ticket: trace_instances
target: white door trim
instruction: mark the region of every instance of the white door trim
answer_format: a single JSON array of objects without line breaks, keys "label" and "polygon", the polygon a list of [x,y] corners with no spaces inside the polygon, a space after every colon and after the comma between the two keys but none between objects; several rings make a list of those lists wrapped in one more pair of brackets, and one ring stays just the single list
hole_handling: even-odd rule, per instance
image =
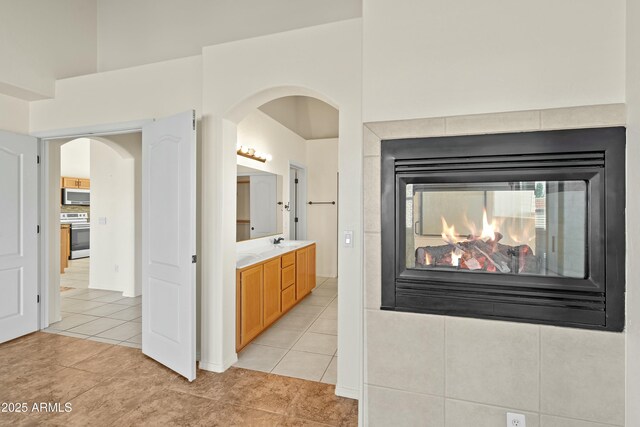
[{"label": "white door trim", "polygon": [[39,326],[41,330],[49,327],[49,306],[52,291],[48,273],[51,265],[49,246],[51,242],[51,230],[48,225],[50,196],[47,190],[51,184],[49,179],[50,147],[49,142],[60,139],[112,135],[142,131],[142,126],[153,121],[153,119],[142,120],[109,124],[104,124],[53,130],[32,133],[31,135],[40,138],[40,149],[39,188],[40,194],[39,198],[40,206],[39,218],[40,226],[40,243],[39,254],[40,258],[38,275],[40,279],[40,312]]}]

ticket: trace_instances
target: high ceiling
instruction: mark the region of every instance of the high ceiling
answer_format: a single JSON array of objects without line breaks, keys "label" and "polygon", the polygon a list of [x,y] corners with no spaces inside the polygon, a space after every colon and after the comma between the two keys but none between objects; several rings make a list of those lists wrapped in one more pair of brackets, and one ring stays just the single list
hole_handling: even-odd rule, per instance
[{"label": "high ceiling", "polygon": [[315,98],[300,96],[290,96],[277,99],[262,105],[259,109],[266,114],[303,138],[307,140],[317,139],[338,138],[338,110],[326,103]]}]

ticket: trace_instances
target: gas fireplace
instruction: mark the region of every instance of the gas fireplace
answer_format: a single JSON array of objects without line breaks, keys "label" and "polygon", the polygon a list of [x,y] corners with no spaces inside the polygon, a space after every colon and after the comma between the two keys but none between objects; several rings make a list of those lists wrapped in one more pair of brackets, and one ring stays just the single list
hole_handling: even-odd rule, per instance
[{"label": "gas fireplace", "polygon": [[625,128],[599,128],[591,129],[382,141],[382,309],[499,319],[618,331],[624,326],[625,202]]}]

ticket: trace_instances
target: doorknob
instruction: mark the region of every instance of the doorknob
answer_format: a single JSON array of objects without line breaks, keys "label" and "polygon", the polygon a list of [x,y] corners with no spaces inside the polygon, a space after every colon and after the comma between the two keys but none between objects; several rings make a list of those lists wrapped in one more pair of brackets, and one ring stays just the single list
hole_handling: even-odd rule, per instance
[{"label": "doorknob", "polygon": [[251,230],[254,230],[254,227],[251,227]]}]

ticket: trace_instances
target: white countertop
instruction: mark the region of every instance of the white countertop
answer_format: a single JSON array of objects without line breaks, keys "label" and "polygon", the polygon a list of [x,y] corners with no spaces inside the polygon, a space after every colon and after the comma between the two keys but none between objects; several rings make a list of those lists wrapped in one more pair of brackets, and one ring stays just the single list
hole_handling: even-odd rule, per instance
[{"label": "white countertop", "polygon": [[315,241],[307,240],[300,240],[296,241],[286,240],[277,245],[271,244],[267,244],[240,252],[237,252],[236,263],[236,268],[239,269],[245,268],[264,261],[299,249],[315,243]]}]

